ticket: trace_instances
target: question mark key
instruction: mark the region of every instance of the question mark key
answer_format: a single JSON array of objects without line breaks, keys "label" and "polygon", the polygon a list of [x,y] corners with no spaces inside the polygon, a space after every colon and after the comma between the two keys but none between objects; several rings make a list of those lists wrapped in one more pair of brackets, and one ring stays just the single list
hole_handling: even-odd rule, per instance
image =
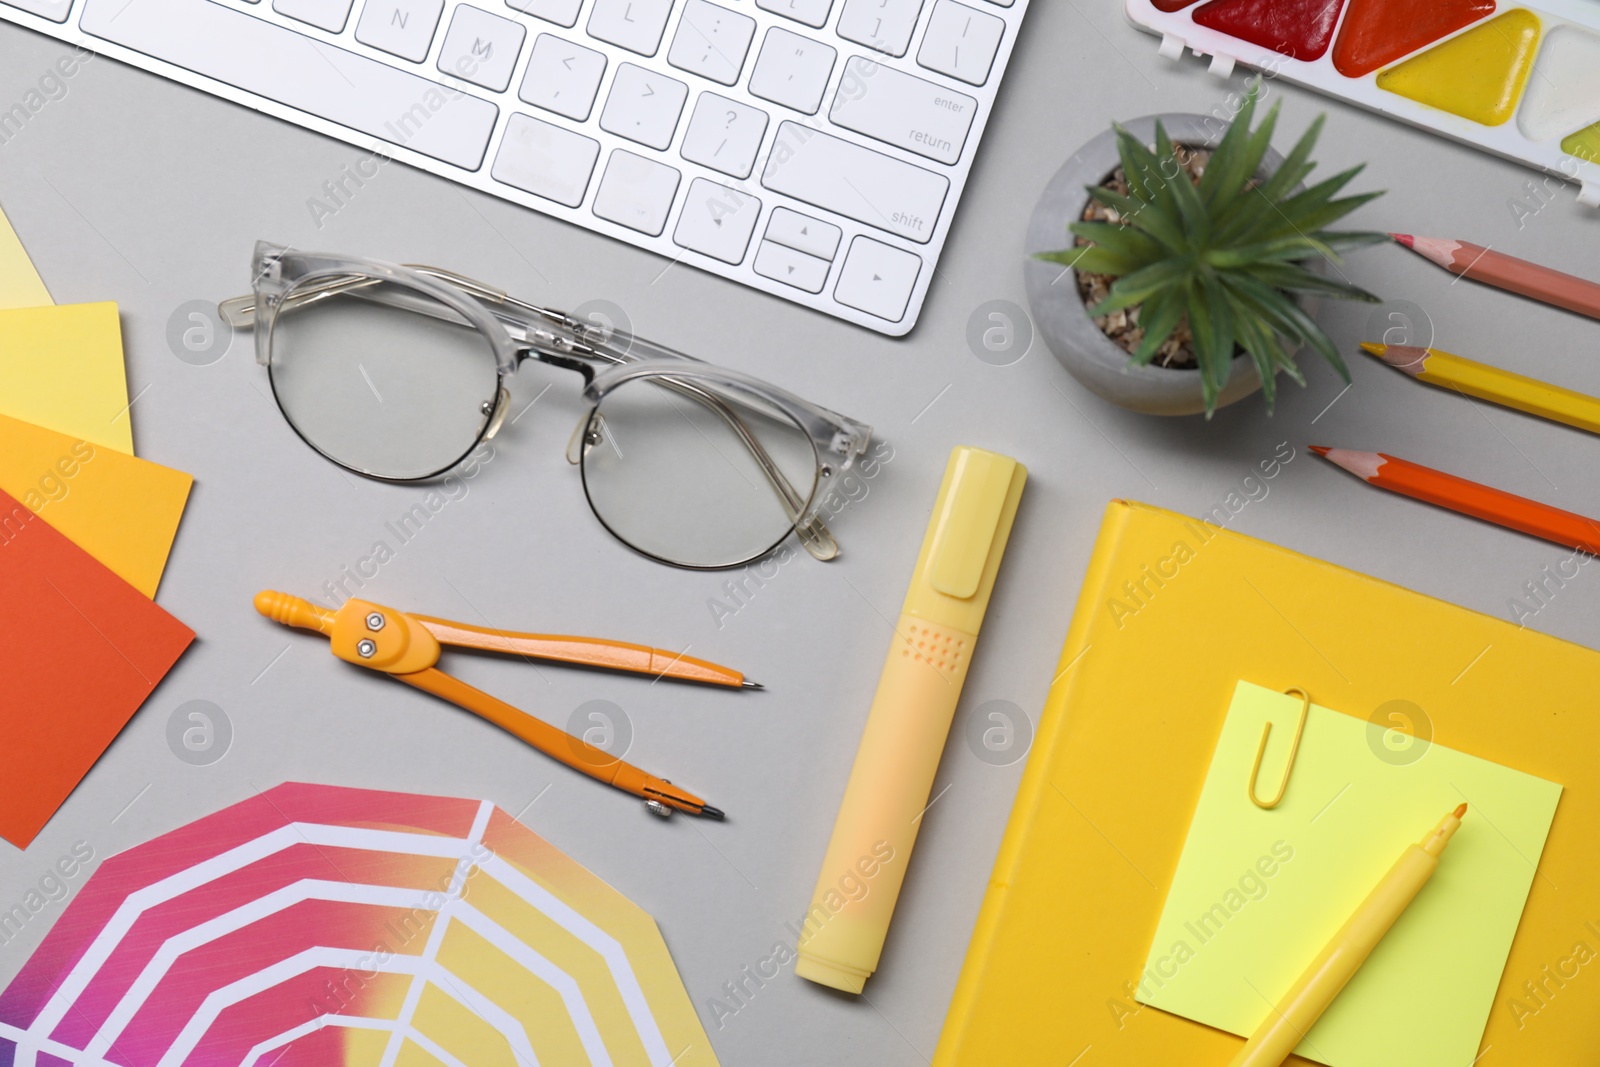
[{"label": "question mark key", "polygon": [[760,109],[707,92],[701,94],[689,122],[681,151],[684,158],[735,178],[744,179],[750,176],[769,121],[769,115]]}]

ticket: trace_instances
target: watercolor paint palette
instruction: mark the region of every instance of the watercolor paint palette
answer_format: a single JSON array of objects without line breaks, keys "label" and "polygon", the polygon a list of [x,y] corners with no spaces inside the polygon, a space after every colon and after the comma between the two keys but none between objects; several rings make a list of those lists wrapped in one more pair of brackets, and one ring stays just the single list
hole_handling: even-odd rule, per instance
[{"label": "watercolor paint palette", "polygon": [[1225,77],[1239,64],[1294,82],[1580,183],[1580,202],[1600,207],[1600,4],[1590,0],[1540,0],[1538,8],[1487,0],[1126,0],[1126,13],[1133,25],[1162,37],[1160,53],[1176,61],[1186,50],[1212,59],[1211,71]]}]

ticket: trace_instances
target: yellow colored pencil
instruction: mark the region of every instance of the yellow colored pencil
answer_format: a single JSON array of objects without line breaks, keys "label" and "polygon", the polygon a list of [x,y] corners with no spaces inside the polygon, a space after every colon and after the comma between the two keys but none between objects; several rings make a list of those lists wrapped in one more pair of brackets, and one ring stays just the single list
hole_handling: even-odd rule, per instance
[{"label": "yellow colored pencil", "polygon": [[1595,433],[1600,433],[1600,399],[1497,368],[1437,349],[1363,342],[1360,347],[1395,368],[1421,381]]}]

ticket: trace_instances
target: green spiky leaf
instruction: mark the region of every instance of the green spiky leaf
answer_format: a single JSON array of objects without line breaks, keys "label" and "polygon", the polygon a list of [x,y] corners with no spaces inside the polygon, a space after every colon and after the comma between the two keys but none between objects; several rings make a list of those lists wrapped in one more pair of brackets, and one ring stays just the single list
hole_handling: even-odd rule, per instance
[{"label": "green spiky leaf", "polygon": [[[1255,364],[1269,410],[1277,397],[1276,376],[1280,371],[1304,386],[1305,379],[1290,353],[1301,345],[1319,354],[1348,382],[1349,371],[1331,340],[1295,297],[1300,294],[1370,302],[1379,298],[1347,280],[1338,253],[1387,240],[1382,233],[1328,229],[1382,193],[1341,194],[1363,168],[1357,165],[1307,187],[1323,117],[1315,119],[1272,174],[1260,173],[1276,127],[1278,108],[1275,104],[1252,129],[1261,85],[1257,79],[1196,183],[1181,163],[1167,131],[1158,121],[1152,145],[1117,125],[1117,151],[1127,183],[1126,194],[1099,185],[1088,190],[1093,200],[1115,212],[1116,221],[1074,222],[1069,231],[1088,244],[1039,255],[1041,259],[1114,279],[1107,296],[1088,311],[1096,317],[1135,308],[1144,334],[1130,361],[1147,365],[1186,322],[1199,368],[1207,416],[1211,414],[1240,351]],[[1327,271],[1307,269],[1321,260]]]}]

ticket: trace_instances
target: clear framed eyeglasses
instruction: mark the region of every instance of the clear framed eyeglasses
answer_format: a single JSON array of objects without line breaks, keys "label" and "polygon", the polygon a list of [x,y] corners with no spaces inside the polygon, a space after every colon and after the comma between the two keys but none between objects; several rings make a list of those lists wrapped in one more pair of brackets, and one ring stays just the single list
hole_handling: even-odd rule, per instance
[{"label": "clear framed eyeglasses", "polygon": [[310,447],[349,471],[386,482],[420,482],[446,475],[502,427],[510,398],[504,382],[527,358],[580,373],[588,406],[570,440],[566,458],[579,467],[588,503],[603,526],[632,549],[667,564],[696,569],[731,568],[762,557],[795,533],[812,556],[826,561],[840,550],[819,514],[825,484],[851,469],[872,441],[871,427],[821,407],[750,375],[712,365],[635,336],[513,298],[500,290],[441,269],[296,250],[263,242],[253,252],[254,293],[224,301],[218,310],[234,328],[253,328],[257,361],[267,368],[275,400],[292,428]]}]

